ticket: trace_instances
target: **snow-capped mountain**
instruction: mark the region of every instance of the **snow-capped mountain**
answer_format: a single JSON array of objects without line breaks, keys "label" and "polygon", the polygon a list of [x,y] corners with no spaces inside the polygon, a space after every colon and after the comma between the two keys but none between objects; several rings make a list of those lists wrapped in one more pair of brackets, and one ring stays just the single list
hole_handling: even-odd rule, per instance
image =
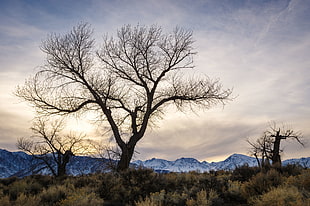
[{"label": "snow-capped mountain", "polygon": [[[0,178],[4,178],[12,176],[22,177],[27,176],[33,174],[41,174],[50,175],[52,174],[45,166],[40,160],[34,158],[34,157],[23,152],[10,152],[6,150],[0,149]],[[67,173],[70,175],[79,175],[95,173],[99,172],[108,171],[105,162],[108,160],[98,158],[94,158],[85,156],[74,156],[70,161],[67,166]]]},{"label": "snow-capped mountain", "polygon": [[251,166],[249,167],[257,166],[257,162],[255,158],[240,154],[233,154],[223,161],[219,162],[211,162],[209,166],[210,170],[232,170],[239,166],[246,165]]},{"label": "snow-capped mountain", "polygon": [[174,161],[170,161],[159,159],[154,158],[149,160],[143,161],[136,161],[132,163],[143,167],[150,168],[154,169],[155,171],[172,172],[187,172],[192,171],[207,172],[213,170],[232,170],[238,166],[241,166],[246,164],[250,166],[258,166],[255,158],[240,154],[233,154],[224,161],[216,162],[209,163],[205,161],[201,162],[193,158],[181,158]]},{"label": "snow-capped mountain", "polygon": [[[209,163],[205,161],[201,162],[193,158],[181,158],[174,161],[170,161],[162,159],[158,159],[154,158],[149,160],[143,161],[139,160],[132,162],[132,165],[136,167],[144,167],[153,169],[157,172],[184,172],[195,171],[204,172],[220,170],[232,170],[239,166],[245,165],[252,166],[256,166],[257,163],[255,158],[240,154],[233,154],[223,161]],[[22,177],[33,174],[40,174],[51,175],[51,171],[44,169],[44,165],[38,160],[23,152],[9,152],[9,151],[0,149],[0,178],[4,178],[12,176]],[[95,158],[84,156],[73,156],[67,166],[67,173],[70,175],[81,175],[108,171],[106,159]],[[298,164],[304,167],[310,167],[310,157],[306,158],[284,160],[282,165],[293,164]]]},{"label": "snow-capped mountain", "polygon": [[[137,165],[144,167],[153,169],[159,172],[187,172],[191,171],[208,172],[214,170],[214,171],[221,170],[232,170],[240,166],[247,165],[251,167],[257,166],[257,162],[255,158],[251,157],[241,154],[233,154],[223,161],[217,162],[213,162],[209,163],[205,161],[201,162],[195,159],[191,158],[184,158],[178,159],[174,161],[170,161],[159,159],[154,158],[149,160],[143,161],[140,160],[132,162]],[[286,160],[282,162],[283,165],[294,164],[298,164],[304,167],[310,167],[310,157],[307,158],[293,159]]]},{"label": "snow-capped mountain", "polygon": [[198,170],[202,172],[209,171],[208,163],[206,162],[200,162],[197,160],[193,158],[181,158],[174,161],[170,161],[161,159],[152,158],[152,159],[144,161],[139,160],[137,161],[132,162],[138,166],[140,166],[153,169],[156,171],[161,172],[181,172],[198,171]]},{"label": "snow-capped mountain", "polygon": [[32,162],[32,157],[22,152],[10,152],[5,150],[1,150],[0,148],[0,177],[8,177],[16,173],[16,172],[23,171],[23,170],[31,165],[30,162]]}]

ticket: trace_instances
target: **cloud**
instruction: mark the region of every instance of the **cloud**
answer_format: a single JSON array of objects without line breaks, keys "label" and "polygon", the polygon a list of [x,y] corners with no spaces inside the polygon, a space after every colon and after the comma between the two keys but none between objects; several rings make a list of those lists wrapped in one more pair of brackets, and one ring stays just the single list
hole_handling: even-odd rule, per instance
[{"label": "cloud", "polygon": [[[150,131],[138,145],[139,157],[143,158],[160,157],[168,159],[174,159],[184,156],[210,161],[223,158],[234,152],[247,153],[245,138],[258,135],[265,129],[269,120],[292,123],[309,137],[310,92],[309,55],[310,42],[309,3],[301,0],[269,1],[219,1],[215,0],[201,1],[157,1],[94,1],[66,1],[61,3],[52,1],[26,3],[22,1],[9,1],[2,4],[0,15],[2,20],[0,24],[0,83],[1,94],[0,98],[1,132],[0,145],[8,146],[10,141],[13,145],[16,137],[28,132],[28,121],[32,116],[31,109],[23,104],[17,106],[18,101],[12,94],[16,85],[21,84],[38,66],[43,64],[44,56],[39,49],[40,42],[51,32],[63,33],[79,22],[84,21],[91,23],[95,30],[95,36],[99,44],[101,40],[101,35],[106,33],[115,34],[116,30],[125,24],[157,24],[163,27],[164,31],[169,31],[177,25],[193,30],[197,54],[194,60],[196,66],[195,71],[206,74],[213,78],[219,78],[225,88],[233,88],[237,98],[223,108],[219,106],[205,112],[197,111],[198,115],[177,115],[168,112],[165,119],[159,123],[159,128]],[[287,145],[288,154],[297,155],[305,154],[304,149],[294,153],[295,146]]]},{"label": "cloud", "polygon": [[0,148],[4,148],[12,150],[16,150],[17,149],[15,145],[17,143],[17,139],[23,137],[30,135],[29,129],[30,127],[30,119],[27,119],[27,116],[22,116],[18,114],[13,111],[6,112],[4,111],[0,111]]},{"label": "cloud", "polygon": [[[149,159],[153,157],[172,160],[182,157],[192,157],[202,161],[206,161],[210,162],[223,160],[233,153],[249,154],[250,146],[246,141],[248,138],[253,139],[260,137],[263,132],[269,128],[269,120],[262,121],[258,119],[226,118],[226,120],[218,116],[209,116],[205,113],[206,117],[195,118],[181,115],[165,120],[159,124],[159,127],[148,132],[142,140],[138,144],[137,148],[138,154],[134,157],[137,159]],[[284,148],[283,159],[307,156],[307,148],[302,147],[293,141],[282,141],[282,147]],[[295,122],[285,121],[284,123],[290,124],[292,128],[296,131],[305,126]],[[310,133],[310,129],[303,130],[303,134],[306,138]],[[282,123],[279,119],[278,124]]]},{"label": "cloud", "polygon": [[202,160],[214,161],[216,159],[222,158],[238,151],[240,153],[247,153],[246,142],[246,138],[253,136],[260,135],[261,131],[259,130],[265,126],[260,124],[261,128],[250,122],[244,122],[231,119],[225,121],[219,118],[208,117],[205,112],[206,117],[197,118],[185,116],[181,117],[181,115],[174,118],[170,118],[159,123],[159,127],[150,131],[138,145],[138,150],[140,153],[139,158],[146,159],[153,157],[162,158],[167,158],[171,160],[181,157],[193,157]]},{"label": "cloud", "polygon": [[208,73],[211,76],[220,77],[224,85],[233,86],[238,97],[233,104],[234,110],[240,112],[249,117],[269,116],[269,118],[284,118],[291,115],[289,111],[292,109],[304,110],[304,113],[300,111],[301,115],[309,112],[305,105],[309,105],[309,96],[307,88],[309,87],[309,75],[305,75],[309,70],[308,65],[310,65],[309,59],[306,54],[309,53],[309,30],[301,30],[300,28],[304,23],[299,24],[295,22],[304,22],[301,18],[309,15],[308,14],[298,15],[294,13],[300,13],[300,8],[305,6],[300,3],[294,3],[294,9],[291,3],[282,1],[280,2],[269,2],[263,7],[254,7],[250,6],[236,9],[226,15],[228,20],[223,29],[215,32],[200,31],[198,34],[199,50],[198,57],[196,62],[197,68]]}]

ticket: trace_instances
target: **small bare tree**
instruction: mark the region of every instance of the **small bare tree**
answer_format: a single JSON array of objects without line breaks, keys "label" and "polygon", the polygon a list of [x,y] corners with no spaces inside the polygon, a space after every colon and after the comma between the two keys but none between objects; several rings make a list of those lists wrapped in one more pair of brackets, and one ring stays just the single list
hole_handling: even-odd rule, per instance
[{"label": "small bare tree", "polygon": [[[268,165],[269,165],[270,161],[272,161],[272,166],[277,168],[281,167],[281,158],[280,154],[283,150],[280,148],[280,144],[282,140],[294,140],[296,141],[303,146],[304,146],[304,144],[302,140],[302,136],[301,132],[297,132],[284,125],[282,127],[278,127],[274,121],[270,125],[269,129],[265,131],[261,137],[256,140],[256,142],[251,142],[248,138],[247,142],[251,145],[251,154],[257,159],[259,167],[263,168]],[[260,156],[261,160],[260,162],[259,158]]]},{"label": "small bare tree", "polygon": [[269,136],[273,138],[274,140],[273,145],[272,156],[271,158],[273,166],[277,167],[281,167],[280,144],[282,140],[293,140],[297,141],[300,145],[304,146],[304,144],[302,140],[302,136],[301,132],[297,132],[285,126],[281,127],[283,128],[277,127],[276,123],[273,123],[268,132]]},{"label": "small bare tree", "polygon": [[74,113],[93,112],[98,115],[99,122],[106,122],[111,129],[112,134],[121,151],[121,155],[117,170],[127,169],[134,153],[137,142],[142,139],[149,125],[163,115],[168,105],[173,105],[182,110],[189,108],[193,109],[198,108],[207,109],[219,103],[225,103],[231,95],[231,89],[224,90],[218,80],[212,80],[204,76],[189,77],[180,71],[193,68],[193,42],[192,32],[176,27],[172,33],[164,34],[159,26],[138,26],[134,27],[127,25],[118,30],[116,37],[105,36],[100,49],[96,50],[92,36],[92,30],[88,24],[80,24],[70,32],[64,35],[51,35],[43,44],[41,49],[47,56],[47,62],[35,76],[27,81],[24,86],[18,88],[16,94],[33,105],[39,113],[65,115]]},{"label": "small bare tree", "polygon": [[35,158],[41,160],[54,176],[62,176],[66,175],[66,166],[69,162],[70,158],[77,153],[81,153],[86,148],[83,143],[84,139],[84,135],[74,135],[73,133],[65,135],[61,133],[64,124],[63,121],[56,121],[50,124],[47,119],[43,120],[42,118],[35,121],[31,129],[34,134],[30,137],[25,137],[18,139],[17,146],[20,149],[30,154]]},{"label": "small bare tree", "polygon": [[262,136],[255,140],[257,141],[253,142],[249,139],[247,139],[247,142],[251,145],[250,154],[256,158],[258,165],[261,168],[265,168],[265,167],[270,165],[273,143],[273,139],[264,132]]}]

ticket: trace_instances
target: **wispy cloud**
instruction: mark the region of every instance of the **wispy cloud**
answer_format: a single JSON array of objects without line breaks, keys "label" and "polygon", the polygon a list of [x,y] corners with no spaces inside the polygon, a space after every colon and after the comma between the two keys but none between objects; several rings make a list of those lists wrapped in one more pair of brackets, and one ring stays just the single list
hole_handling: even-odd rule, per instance
[{"label": "wispy cloud", "polygon": [[[164,0],[140,1],[94,1],[66,1],[62,2],[50,1],[28,3],[24,1],[6,1],[2,4],[0,15],[1,19],[0,26],[0,87],[1,91],[0,102],[0,120],[3,124],[0,129],[0,146],[15,145],[15,137],[28,132],[23,122],[30,118],[31,111],[25,117],[20,107],[27,108],[13,104],[8,107],[5,102],[19,102],[11,94],[17,84],[21,84],[26,77],[34,71],[35,67],[43,64],[44,56],[39,49],[40,42],[51,32],[61,33],[67,31],[77,23],[82,21],[92,23],[99,44],[101,40],[101,35],[107,33],[114,34],[119,27],[125,24],[157,24],[163,26],[165,31],[170,30],[177,25],[194,30],[195,48],[198,53],[195,58],[196,72],[206,74],[213,78],[220,78],[225,88],[233,88],[237,98],[224,108],[217,107],[206,112],[198,111],[197,116],[187,115],[175,116],[168,112],[167,117],[160,126],[147,134],[138,147],[141,154],[136,157],[144,158],[157,157],[173,159],[183,156],[189,156],[210,161],[238,152],[247,153],[245,138],[260,135],[270,120],[292,123],[306,135],[310,135],[309,123],[310,85],[309,65],[310,41],[309,2],[300,0],[269,1],[233,1],[227,0],[189,1],[185,0],[177,1]],[[289,153],[297,157],[305,154],[305,150],[300,149],[298,153],[294,153],[294,146],[287,145]],[[14,119],[19,119],[18,124],[14,125]]]}]

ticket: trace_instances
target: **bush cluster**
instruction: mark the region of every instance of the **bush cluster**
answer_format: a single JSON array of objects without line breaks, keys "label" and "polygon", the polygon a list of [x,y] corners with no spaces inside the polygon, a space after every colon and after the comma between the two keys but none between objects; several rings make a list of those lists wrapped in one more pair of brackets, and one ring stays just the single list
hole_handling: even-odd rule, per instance
[{"label": "bush cluster", "polygon": [[172,205],[189,206],[208,206],[251,205],[256,206],[269,205],[273,206],[288,205],[310,205],[310,170],[291,166],[285,167],[280,171],[272,170],[261,172],[256,168],[252,168],[244,166],[232,171],[220,171],[205,173],[192,172],[186,173],[176,173],[158,174],[149,169],[133,169],[119,173],[112,173],[96,174],[85,176],[56,178],[48,176],[29,176],[21,179],[13,177],[11,178],[0,179],[0,200],[1,206],[84,206],[114,205],[159,206],[168,206]]}]

